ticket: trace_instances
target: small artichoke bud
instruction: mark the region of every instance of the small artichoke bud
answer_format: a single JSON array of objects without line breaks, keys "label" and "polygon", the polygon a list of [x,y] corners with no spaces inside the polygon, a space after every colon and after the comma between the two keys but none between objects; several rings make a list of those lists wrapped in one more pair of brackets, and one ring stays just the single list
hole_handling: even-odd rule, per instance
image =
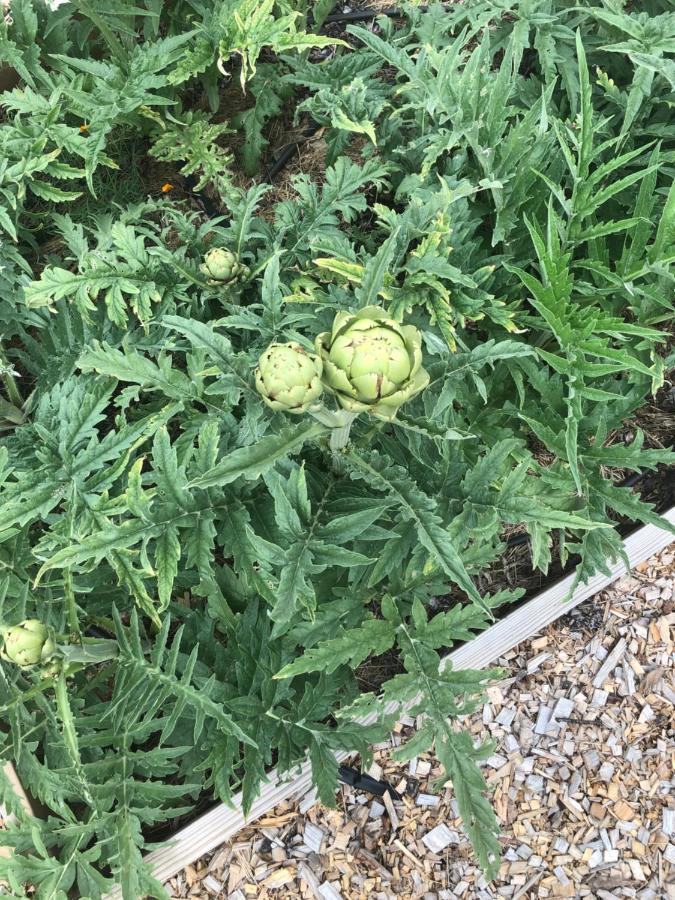
[{"label": "small artichoke bud", "polygon": [[351,412],[367,412],[380,419],[389,420],[394,418],[400,406],[427,386],[430,377],[422,365],[422,343],[420,331],[412,325],[402,325],[388,317],[382,308],[371,306],[352,314],[343,311],[336,314],[332,330],[318,335],[314,343],[323,363],[323,381],[325,386],[335,394],[341,406]]},{"label": "small artichoke bud", "polygon": [[247,276],[249,272],[248,267],[241,263],[236,255],[225,249],[216,247],[211,249],[205,254],[204,260],[199,269],[208,279],[210,284],[214,285],[218,284],[229,285]]},{"label": "small artichoke bud", "polygon": [[0,652],[0,657],[23,668],[28,668],[50,659],[56,648],[47,628],[41,621],[29,618],[18,625],[3,629],[3,646]]},{"label": "small artichoke bud", "polygon": [[[42,666],[40,674],[43,679],[56,679],[64,668],[64,660],[58,657],[55,657]],[[65,670],[68,675],[68,669],[66,666]]]},{"label": "small artichoke bud", "polygon": [[323,391],[321,380],[322,364],[320,358],[305,350],[298,342],[272,343],[259,358],[259,364],[255,372],[256,387],[266,404],[275,410],[280,410],[296,414],[302,413],[320,397]]}]

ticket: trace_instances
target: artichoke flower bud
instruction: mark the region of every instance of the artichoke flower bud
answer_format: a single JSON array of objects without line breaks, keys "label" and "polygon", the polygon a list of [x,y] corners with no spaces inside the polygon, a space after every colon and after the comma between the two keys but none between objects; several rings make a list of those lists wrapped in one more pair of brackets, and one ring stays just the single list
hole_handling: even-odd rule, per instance
[{"label": "artichoke flower bud", "polygon": [[203,263],[199,267],[201,272],[206,276],[210,284],[214,285],[221,284],[227,285],[247,276],[250,268],[240,262],[236,255],[225,249],[216,247],[209,250],[205,255]]},{"label": "artichoke flower bud", "polygon": [[367,412],[380,419],[392,420],[402,404],[421,391],[429,383],[429,375],[422,366],[422,343],[420,331],[412,325],[402,325],[388,317],[382,308],[370,306],[356,313],[338,312],[335,318],[332,331],[319,334],[314,344],[322,360],[324,385],[333,392],[344,409],[354,413]]},{"label": "artichoke flower bud", "polygon": [[305,411],[321,396],[323,389],[321,380],[322,364],[320,359],[307,351],[298,343],[290,342],[284,344],[272,342],[259,358],[259,364],[255,372],[256,387],[266,404],[274,410],[282,410],[290,413],[299,414]]},{"label": "artichoke flower bud", "polygon": [[[45,664],[42,667],[40,674],[42,678],[47,679],[49,678],[56,679],[64,668],[64,660],[58,657],[55,657]],[[65,668],[67,675],[69,669]]]},{"label": "artichoke flower bud", "polygon": [[18,625],[3,629],[3,646],[0,652],[0,657],[23,668],[28,668],[50,659],[56,648],[47,628],[40,620],[31,619],[23,621]]}]

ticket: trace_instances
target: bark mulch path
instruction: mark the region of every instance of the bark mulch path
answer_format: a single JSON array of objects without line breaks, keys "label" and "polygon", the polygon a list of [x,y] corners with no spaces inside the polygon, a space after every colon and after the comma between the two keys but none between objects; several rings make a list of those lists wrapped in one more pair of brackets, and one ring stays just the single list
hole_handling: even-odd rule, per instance
[{"label": "bark mulch path", "polygon": [[487,706],[469,721],[476,738],[490,734],[498,744],[485,769],[502,827],[503,861],[498,880],[488,885],[474,862],[458,817],[451,787],[433,786],[441,770],[432,754],[424,754],[404,765],[391,761],[391,749],[413,733],[415,722],[405,718],[389,745],[378,747],[372,774],[390,781],[405,798],[400,802],[381,801],[343,786],[334,811],[317,805],[312,795],[284,804],[166,884],[173,897],[347,900],[403,898],[483,900],[558,897],[675,899],[675,797],[672,793],[675,762],[675,543],[625,577],[498,661],[509,676],[490,689]]}]

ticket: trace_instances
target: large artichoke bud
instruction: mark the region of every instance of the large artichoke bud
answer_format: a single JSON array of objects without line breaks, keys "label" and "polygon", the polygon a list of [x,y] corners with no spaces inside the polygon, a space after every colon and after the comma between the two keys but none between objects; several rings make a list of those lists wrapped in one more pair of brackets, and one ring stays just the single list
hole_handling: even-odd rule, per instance
[{"label": "large artichoke bud", "polygon": [[27,668],[49,660],[56,650],[55,643],[49,635],[48,629],[40,620],[30,619],[24,621],[17,625],[2,630],[3,640],[3,646],[0,655],[4,660],[11,662],[23,668]]},{"label": "large artichoke bud", "polygon": [[208,279],[210,284],[231,284],[238,280],[247,276],[250,270],[247,266],[240,262],[236,255],[225,249],[216,247],[211,249],[205,254],[204,260],[199,269]]},{"label": "large artichoke bud", "polygon": [[323,384],[335,393],[341,406],[351,412],[367,412],[381,419],[392,420],[401,405],[423,389],[429,383],[429,375],[422,366],[421,334],[415,326],[402,325],[393,320],[379,307],[371,306],[352,314],[345,312],[336,313],[332,331],[319,334],[314,344],[323,362]]},{"label": "large artichoke bud", "polygon": [[255,372],[256,387],[266,404],[274,410],[280,410],[298,414],[303,412],[322,395],[323,387],[321,382],[322,364],[320,358],[305,350],[298,342],[272,343],[259,358],[259,364]]}]

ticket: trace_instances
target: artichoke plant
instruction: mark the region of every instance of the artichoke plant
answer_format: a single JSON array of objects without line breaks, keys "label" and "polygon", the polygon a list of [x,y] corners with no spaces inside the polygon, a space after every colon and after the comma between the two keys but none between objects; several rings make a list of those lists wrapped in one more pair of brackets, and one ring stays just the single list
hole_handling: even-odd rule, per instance
[{"label": "artichoke plant", "polygon": [[220,284],[226,285],[231,284],[247,276],[250,270],[245,264],[241,263],[237,256],[224,248],[212,248],[205,255],[204,260],[200,267],[200,271],[208,278],[209,284],[215,285]]},{"label": "artichoke plant", "polygon": [[290,342],[284,344],[272,342],[259,358],[259,364],[255,372],[256,387],[266,404],[273,409],[298,414],[305,411],[318,400],[324,389],[321,381],[322,365],[320,358],[308,352],[298,343]]},{"label": "artichoke plant", "polygon": [[423,389],[429,383],[429,375],[422,366],[421,334],[415,326],[399,324],[387,316],[382,308],[371,306],[354,313],[340,312],[336,315],[331,332],[324,332],[318,335],[315,342],[317,351],[323,363],[323,383],[333,392],[344,409],[355,413],[366,412],[385,420],[393,419],[401,405]]},{"label": "artichoke plant", "polygon": [[48,628],[40,620],[30,619],[22,622],[18,625],[3,629],[3,645],[0,655],[4,660],[11,662],[23,668],[31,667],[50,659],[56,649],[54,641],[50,638]]}]

